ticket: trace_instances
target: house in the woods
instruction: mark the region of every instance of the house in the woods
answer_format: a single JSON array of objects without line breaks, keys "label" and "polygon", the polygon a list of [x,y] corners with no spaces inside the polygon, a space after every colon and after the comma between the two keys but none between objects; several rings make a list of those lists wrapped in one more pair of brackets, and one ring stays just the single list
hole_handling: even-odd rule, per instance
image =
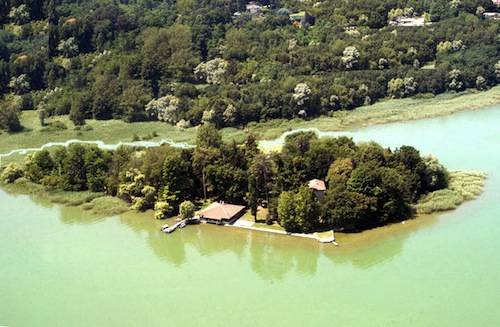
[{"label": "house in the woods", "polygon": [[315,17],[311,15],[304,11],[296,13],[294,13],[289,15],[289,17],[292,23],[293,24],[298,27],[306,27],[314,25],[315,21]]},{"label": "house in the woods", "polygon": [[314,193],[318,199],[322,200],[324,197],[326,189],[326,186],[324,181],[317,179],[313,179],[308,182],[308,186]]},{"label": "house in the woods", "polygon": [[430,24],[430,23],[425,21],[425,17],[423,15],[421,16],[415,17],[411,17],[401,16],[395,17],[390,20],[389,25],[393,26],[410,27],[421,27]]},{"label": "house in the woods", "polygon": [[220,225],[227,224],[231,224],[243,215],[245,207],[240,205],[230,204],[222,202],[214,202],[209,206],[198,213],[201,220],[206,222]]},{"label": "house in the woods", "polygon": [[487,19],[500,20],[500,13],[494,12],[486,12],[482,15]]},{"label": "house in the woods", "polygon": [[500,7],[500,0],[492,0],[493,4],[497,6],[498,7]]},{"label": "house in the woods", "polygon": [[264,6],[254,1],[252,1],[247,4],[246,5],[246,12],[252,14],[252,15],[256,15],[262,13]]}]

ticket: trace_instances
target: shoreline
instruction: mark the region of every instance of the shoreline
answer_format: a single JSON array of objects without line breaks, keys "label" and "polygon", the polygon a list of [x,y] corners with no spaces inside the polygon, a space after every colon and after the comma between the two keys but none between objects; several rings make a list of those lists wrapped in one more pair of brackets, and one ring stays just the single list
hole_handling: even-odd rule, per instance
[{"label": "shoreline", "polygon": [[[357,108],[350,111],[339,111],[333,112],[331,117],[322,116],[309,120],[294,119],[290,120],[272,120],[267,122],[249,123],[246,127],[238,128],[224,128],[220,130],[224,140],[233,140],[242,141],[250,133],[254,133],[259,141],[271,141],[278,138],[285,133],[295,129],[309,129],[313,128],[326,132],[337,132],[378,125],[447,116],[458,112],[485,109],[500,104],[500,85],[483,92],[469,90],[461,93],[446,93],[428,98],[417,97],[411,98],[384,100],[371,105]],[[47,119],[48,123],[60,122],[67,126],[66,130],[44,131],[39,125],[36,111],[23,111],[22,122],[27,131],[12,134],[0,133],[0,152],[3,159],[1,163],[19,160],[25,150],[37,149],[48,144],[58,144],[76,140],[83,143],[136,145],[158,143],[165,143],[173,145],[187,146],[194,144],[196,128],[180,130],[174,126],[160,122],[149,122],[127,123],[116,120],[100,121],[88,120],[88,128],[75,130],[71,128],[72,124],[66,116],[58,116]],[[136,136],[140,140],[133,141]]]},{"label": "shoreline", "polygon": [[[426,217],[437,217],[445,213],[454,211],[462,205],[478,198],[483,193],[487,173],[478,172],[452,171],[450,185],[447,189],[432,192],[427,195],[432,198],[433,193],[439,194],[443,191],[456,193],[454,195],[460,197],[460,201],[455,201],[451,207],[444,198],[437,198],[441,201],[433,202],[438,206],[434,206],[432,211],[417,211],[418,206],[424,204],[425,200],[414,205],[415,215],[404,220],[357,232],[337,232],[333,231],[305,233],[294,233],[288,232],[283,229],[275,229],[255,226],[254,222],[240,218],[232,224],[227,224],[220,227],[230,227],[238,229],[315,240],[319,243],[330,243],[336,246],[342,245],[345,239],[349,243],[356,243],[365,238],[372,239],[379,234],[390,236],[393,229],[400,230],[406,227],[419,226]],[[176,217],[159,220],[154,219],[154,215],[151,210],[144,212],[138,212],[130,208],[129,204],[118,198],[99,193],[92,193],[87,191],[77,192],[54,190],[47,190],[44,186],[21,179],[11,184],[0,183],[0,188],[9,193],[31,196],[46,201],[51,204],[66,207],[74,207],[97,217],[107,217],[124,215],[130,213],[148,217],[153,224],[172,220]],[[476,188],[466,189],[468,184],[475,184]]]}]

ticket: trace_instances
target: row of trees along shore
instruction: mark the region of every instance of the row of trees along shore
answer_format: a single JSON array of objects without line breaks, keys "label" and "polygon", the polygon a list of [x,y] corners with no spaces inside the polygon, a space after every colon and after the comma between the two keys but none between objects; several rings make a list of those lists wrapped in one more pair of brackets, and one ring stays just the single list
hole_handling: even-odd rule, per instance
[{"label": "row of trees along shore", "polygon": [[[302,132],[288,136],[280,152],[264,153],[260,151],[254,138],[250,135],[244,143],[224,143],[214,125],[206,124],[199,127],[196,147],[192,149],[180,149],[167,146],[152,148],[121,147],[114,151],[104,151],[94,146],[76,145],[37,152],[27,157],[22,167],[11,163],[3,171],[1,177],[4,182],[13,182],[20,177],[53,189],[101,192],[122,198],[137,210],[155,209],[157,219],[177,215],[181,203],[188,201],[199,203],[203,200],[221,200],[247,206],[255,216],[259,206],[268,208],[267,223],[276,221],[289,232],[309,232],[334,228],[352,231],[357,231],[406,219],[412,216],[411,206],[425,193],[447,187],[448,175],[446,170],[434,157],[420,157],[418,150],[406,145],[394,150],[384,148],[375,143],[356,144],[348,137],[318,139],[314,133]],[[310,179],[326,180],[327,188],[325,198],[320,200],[307,185]]]},{"label": "row of trees along shore", "polygon": [[[340,110],[347,110],[388,97],[396,98],[461,91],[467,88],[486,89],[500,82],[500,23],[484,13],[499,10],[491,0],[364,0],[309,2],[294,0],[262,0],[256,2],[265,7],[259,15],[245,11],[246,0],[231,1],[205,0],[196,1],[132,0],[125,1],[105,0],[72,1],[66,0],[2,0],[0,4],[0,129],[14,132],[22,129],[18,116],[20,110],[38,109],[42,123],[44,117],[69,114],[75,125],[84,124],[86,119],[123,119],[127,121],[159,120],[184,127],[209,122],[218,126],[241,126],[254,121],[297,117],[306,119]],[[390,22],[399,17],[413,18],[423,16],[427,25],[410,27],[391,26]],[[315,18],[313,26],[293,24],[290,14],[305,11]]]}]

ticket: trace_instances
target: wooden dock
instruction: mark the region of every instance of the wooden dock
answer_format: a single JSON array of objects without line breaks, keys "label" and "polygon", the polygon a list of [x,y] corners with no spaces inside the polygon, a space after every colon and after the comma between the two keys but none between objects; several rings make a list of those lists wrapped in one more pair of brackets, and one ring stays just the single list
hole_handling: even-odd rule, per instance
[{"label": "wooden dock", "polygon": [[172,226],[164,225],[161,229],[163,232],[168,234],[172,233],[179,228],[183,228],[187,226],[185,225],[192,224],[197,224],[201,221],[200,220],[199,218],[192,218],[190,219],[184,219],[177,222],[173,225]]}]

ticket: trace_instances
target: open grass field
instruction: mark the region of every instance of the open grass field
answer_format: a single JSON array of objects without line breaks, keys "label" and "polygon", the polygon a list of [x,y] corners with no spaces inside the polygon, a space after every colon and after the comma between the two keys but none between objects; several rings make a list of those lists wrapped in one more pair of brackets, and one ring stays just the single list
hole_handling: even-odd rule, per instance
[{"label": "open grass field", "polygon": [[[245,129],[227,128],[221,130],[224,140],[243,140],[248,132],[252,132],[260,139],[273,139],[285,132],[298,128],[314,127],[326,131],[338,131],[371,125],[441,116],[464,110],[471,110],[495,105],[500,103],[500,85],[485,92],[468,91],[459,94],[449,93],[431,97],[386,100],[369,106],[365,106],[351,111],[342,111],[336,112],[330,117],[322,117],[310,120],[295,119],[291,120],[276,120],[258,123],[250,123]],[[44,127],[40,126],[37,113],[33,111],[23,111],[21,120],[25,129],[23,132],[10,134],[4,133],[0,134],[0,154],[16,149],[25,148],[39,147],[48,142],[59,142],[74,139],[89,141],[95,141],[100,140],[111,145],[121,141],[144,140],[159,140],[164,139],[191,144],[195,144],[196,128],[191,128],[183,130],[162,122],[149,122],[127,123],[120,120],[112,120],[104,121],[88,120],[85,127],[76,130],[66,115],[47,119],[48,126]],[[3,166],[9,161],[16,161],[20,157],[16,155],[2,161]]]}]

